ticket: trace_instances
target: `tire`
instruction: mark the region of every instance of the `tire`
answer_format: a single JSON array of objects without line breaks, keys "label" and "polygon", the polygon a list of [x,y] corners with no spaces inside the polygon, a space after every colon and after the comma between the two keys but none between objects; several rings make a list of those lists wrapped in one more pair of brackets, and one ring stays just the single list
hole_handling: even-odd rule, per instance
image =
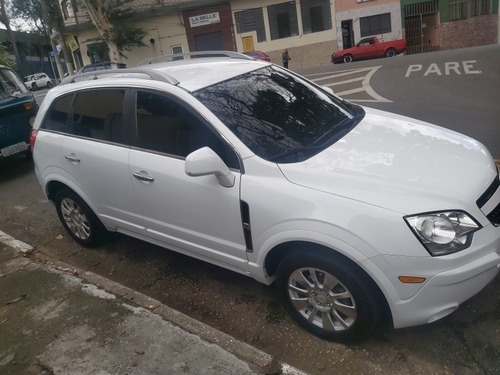
[{"label": "tire", "polygon": [[343,56],[342,61],[345,63],[349,63],[353,61],[353,59],[351,55],[347,54],[348,55]]},{"label": "tire", "polygon": [[37,89],[37,85],[34,81],[34,83],[32,83],[31,88],[32,91],[35,91]]},{"label": "tire", "polygon": [[46,86],[48,89],[52,88],[53,85],[52,84],[49,80],[46,85]]},{"label": "tire", "polygon": [[276,283],[285,302],[286,307],[297,322],[315,335],[324,339],[341,342],[350,342],[358,340],[367,335],[373,328],[380,318],[380,304],[376,301],[373,283],[369,277],[354,264],[335,253],[327,256],[322,254],[312,254],[309,248],[307,253],[301,253],[295,252],[288,255],[281,261],[277,273]]},{"label": "tire", "polygon": [[385,52],[385,56],[388,57],[394,57],[396,56],[396,52],[395,49],[391,48],[390,48]]},{"label": "tire", "polygon": [[57,213],[62,224],[66,230],[76,242],[86,247],[94,247],[100,244],[103,240],[106,233],[106,229],[89,207],[78,195],[71,190],[65,188],[58,191],[55,197],[55,202]]}]

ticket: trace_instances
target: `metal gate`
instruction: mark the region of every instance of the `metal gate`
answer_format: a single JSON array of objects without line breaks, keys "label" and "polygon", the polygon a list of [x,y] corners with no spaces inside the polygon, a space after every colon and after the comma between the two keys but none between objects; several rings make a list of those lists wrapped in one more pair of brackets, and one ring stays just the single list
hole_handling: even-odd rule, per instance
[{"label": "metal gate", "polygon": [[407,53],[410,54],[428,52],[439,50],[439,38],[437,25],[438,23],[438,6],[437,1],[429,1],[415,4],[406,5],[404,9],[405,11],[405,33],[407,41]]}]

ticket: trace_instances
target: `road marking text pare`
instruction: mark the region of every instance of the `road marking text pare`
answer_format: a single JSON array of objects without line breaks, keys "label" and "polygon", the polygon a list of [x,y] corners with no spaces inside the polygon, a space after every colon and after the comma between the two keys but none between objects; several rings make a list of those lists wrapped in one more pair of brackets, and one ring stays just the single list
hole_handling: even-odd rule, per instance
[{"label": "road marking text pare", "polygon": [[[455,74],[458,75],[465,74],[482,74],[482,70],[473,70],[474,68],[473,64],[476,63],[476,60],[468,60],[470,61],[454,62],[444,62],[444,74],[447,75]],[[425,77],[431,74],[442,76],[443,72],[437,63],[431,63],[423,75]],[[413,72],[419,72],[423,70],[423,65],[419,64],[415,64],[409,66],[405,76],[407,79]]]}]

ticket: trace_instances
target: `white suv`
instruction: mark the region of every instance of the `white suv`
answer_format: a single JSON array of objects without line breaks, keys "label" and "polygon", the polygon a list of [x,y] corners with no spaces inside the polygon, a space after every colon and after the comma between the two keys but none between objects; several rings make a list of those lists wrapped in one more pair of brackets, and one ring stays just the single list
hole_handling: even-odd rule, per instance
[{"label": "white suv", "polygon": [[24,79],[25,84],[28,89],[33,90],[44,88],[50,89],[53,85],[52,80],[46,73],[35,73],[35,74],[27,76]]},{"label": "white suv", "polygon": [[[63,225],[76,242],[88,246],[98,245],[106,231],[117,231],[209,262],[278,286],[291,313],[298,322],[321,338],[346,341],[366,334],[385,313],[397,328],[432,322],[447,315],[497,277],[500,265],[500,180],[495,162],[483,145],[460,134],[416,120],[350,104],[292,72],[267,62],[238,57],[202,57],[158,63],[152,61],[133,69],[90,74],[91,81],[65,83],[48,93],[39,111],[31,137],[36,173],[47,197],[54,203]],[[70,77],[71,81],[89,79],[88,74]]]}]

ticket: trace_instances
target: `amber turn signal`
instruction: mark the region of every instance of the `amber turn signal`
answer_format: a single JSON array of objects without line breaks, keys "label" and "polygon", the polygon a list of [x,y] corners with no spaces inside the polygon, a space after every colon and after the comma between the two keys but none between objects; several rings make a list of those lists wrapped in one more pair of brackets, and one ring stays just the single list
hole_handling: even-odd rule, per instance
[{"label": "amber turn signal", "polygon": [[422,277],[403,276],[399,276],[398,279],[403,283],[422,283],[427,279]]}]

